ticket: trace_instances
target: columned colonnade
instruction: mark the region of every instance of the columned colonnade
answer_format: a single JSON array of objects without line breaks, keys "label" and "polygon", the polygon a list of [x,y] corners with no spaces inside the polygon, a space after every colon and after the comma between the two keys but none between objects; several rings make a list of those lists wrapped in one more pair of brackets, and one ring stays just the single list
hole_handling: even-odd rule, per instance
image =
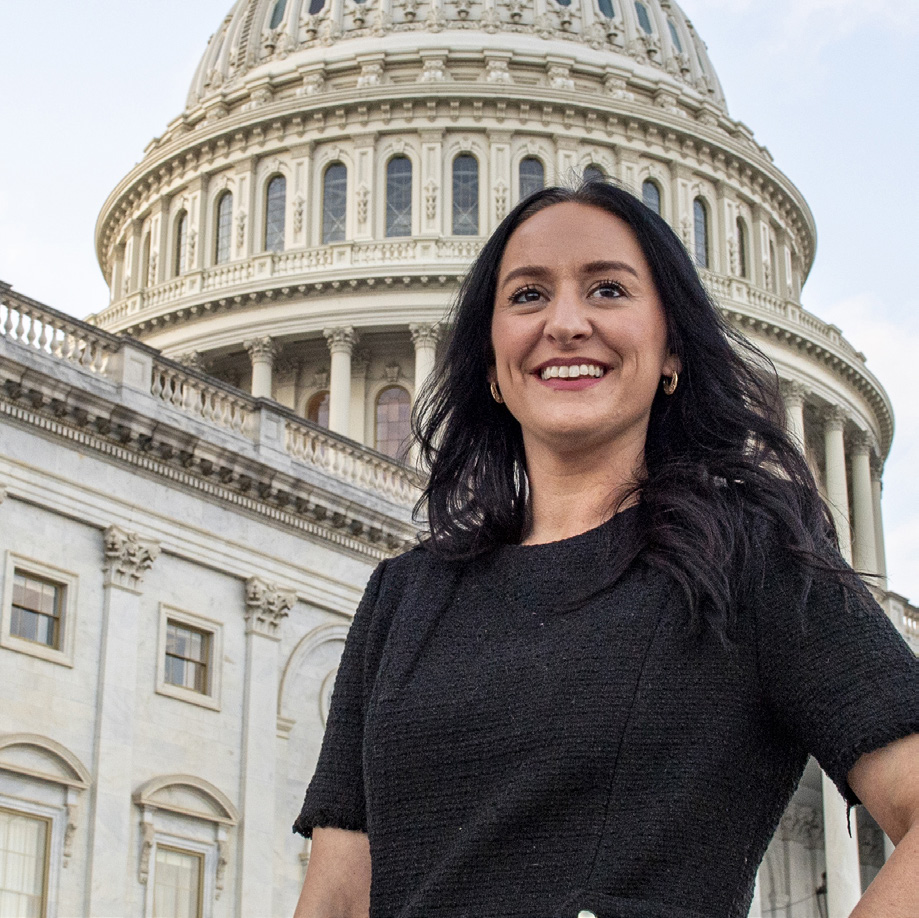
[{"label": "columned colonnade", "polygon": [[[858,571],[875,576],[874,585],[882,591],[886,590],[886,565],[882,532],[881,501],[881,482],[882,462],[873,435],[860,429],[844,409],[834,404],[820,409],[824,452],[823,485],[825,497],[838,533],[841,553]],[[829,915],[849,914],[861,896],[858,843],[855,821],[850,836],[846,805],[834,785],[824,774],[822,781],[828,908]],[[808,394],[806,386],[794,381],[783,381],[782,386],[788,429],[808,455],[805,433],[804,407]]]},{"label": "columned colonnade", "polygon": [[[329,394],[329,428],[332,432],[346,436],[352,436],[352,363],[361,336],[353,326],[335,326],[322,330],[330,353]],[[278,342],[270,336],[246,339],[244,346],[249,355],[252,372],[251,394],[255,397],[271,398],[273,391],[273,372],[280,350]],[[412,323],[408,327],[414,349],[414,395],[418,393],[435,366],[437,345],[440,335],[437,323]]]}]

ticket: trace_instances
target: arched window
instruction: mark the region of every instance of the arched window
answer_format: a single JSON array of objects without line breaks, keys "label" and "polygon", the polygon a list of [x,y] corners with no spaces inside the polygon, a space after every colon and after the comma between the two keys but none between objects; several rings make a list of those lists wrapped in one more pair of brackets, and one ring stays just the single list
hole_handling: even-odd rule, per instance
[{"label": "arched window", "polygon": [[408,445],[410,430],[410,418],[411,410],[409,393],[400,386],[390,386],[383,389],[378,396],[376,406],[376,421],[375,446],[377,450],[394,458],[404,458]]},{"label": "arched window", "polygon": [[321,12],[325,4],[325,0],[310,0],[308,11],[308,15],[316,15]]},{"label": "arched window", "polygon": [[674,21],[668,18],[668,25],[672,42],[678,53],[683,54],[683,49],[682,44],[680,39]]},{"label": "arched window", "polygon": [[694,233],[694,253],[696,264],[700,267],[709,268],[709,241],[708,212],[705,204],[701,198],[696,198],[693,203]]},{"label": "arched window", "polygon": [[570,6],[571,2],[571,0],[557,0],[557,3],[562,6],[566,7]]},{"label": "arched window", "polygon": [[453,235],[478,235],[479,192],[478,173],[478,162],[473,155],[465,153],[459,155],[454,159],[452,180],[453,194]]},{"label": "arched window", "polygon": [[307,406],[307,419],[323,427],[328,428],[329,422],[329,413],[330,395],[328,390],[323,390],[314,394],[310,399]]},{"label": "arched window", "polygon": [[526,157],[520,161],[519,172],[519,196],[521,200],[533,193],[545,187],[545,171],[542,163],[537,157]]},{"label": "arched window", "polygon": [[269,29],[275,29],[281,24],[286,8],[286,0],[277,0],[273,8],[269,23]]},{"label": "arched window", "polygon": [[598,6],[602,15],[609,19],[615,18],[615,11],[613,5],[612,0],[598,0]]},{"label": "arched window", "polygon": [[643,182],[642,187],[642,195],[644,204],[650,209],[660,216],[661,212],[661,193],[657,183],[649,179]]},{"label": "arched window", "polygon": [[218,200],[216,211],[215,254],[215,264],[223,264],[230,260],[232,229],[232,193],[224,191]]},{"label": "arched window", "polygon": [[389,237],[410,236],[412,231],[412,163],[407,156],[395,156],[387,163],[386,186],[386,226],[385,235]]},{"label": "arched window", "polygon": [[339,161],[331,164],[326,168],[323,179],[322,228],[321,242],[326,243],[341,241],[345,240],[346,222],[347,184],[347,167]]},{"label": "arched window", "polygon": [[653,30],[647,8],[640,0],[636,0],[635,4],[635,8],[639,24],[643,31],[647,34],[653,34]]},{"label": "arched window", "polygon": [[151,235],[149,231],[145,234],[142,246],[141,263],[141,272],[139,280],[139,287],[145,288],[151,285],[152,281],[150,277],[151,247]]},{"label": "arched window", "polygon": [[286,178],[278,174],[268,182],[266,193],[265,240],[265,251],[282,252],[285,246]]},{"label": "arched window", "polygon": [[606,176],[603,170],[599,166],[591,164],[586,167],[583,171],[582,177],[584,182],[600,181],[601,182],[606,180]]},{"label": "arched window", "polygon": [[178,216],[175,223],[174,271],[175,276],[179,276],[185,272],[187,268],[187,231],[188,217],[187,212],[183,210]]},{"label": "arched window", "polygon": [[747,255],[747,233],[746,226],[742,218],[738,217],[736,223],[737,267],[739,276],[746,278],[748,276]]}]

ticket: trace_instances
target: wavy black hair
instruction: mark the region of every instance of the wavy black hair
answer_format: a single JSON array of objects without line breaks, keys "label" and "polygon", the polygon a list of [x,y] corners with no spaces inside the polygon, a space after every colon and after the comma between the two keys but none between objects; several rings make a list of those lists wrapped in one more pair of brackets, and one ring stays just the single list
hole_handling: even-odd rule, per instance
[{"label": "wavy black hair", "polygon": [[487,241],[460,288],[452,316],[452,333],[441,360],[415,407],[413,427],[429,477],[417,510],[427,516],[429,532],[425,547],[448,559],[469,559],[524,537],[528,520],[526,459],[520,426],[504,405],[495,403],[489,391],[489,371],[494,362],[490,333],[499,267],[508,240],[521,223],[545,208],[568,201],[598,208],[624,221],[635,235],[649,267],[665,313],[669,347],[682,363],[676,393],[669,397],[659,389],[651,408],[645,451],[645,474],[618,503],[640,499],[639,549],[646,562],[670,575],[684,594],[693,633],[708,628],[728,640],[736,609],[762,571],[764,532],[777,533],[786,549],[802,563],[804,593],[817,570],[829,572],[850,584],[856,579],[837,557],[835,528],[802,453],[787,433],[776,371],[767,357],[726,322],[705,289],[685,247],[665,221],[629,192],[609,182],[589,181],[576,188],[549,187],[533,194],[515,206]]}]

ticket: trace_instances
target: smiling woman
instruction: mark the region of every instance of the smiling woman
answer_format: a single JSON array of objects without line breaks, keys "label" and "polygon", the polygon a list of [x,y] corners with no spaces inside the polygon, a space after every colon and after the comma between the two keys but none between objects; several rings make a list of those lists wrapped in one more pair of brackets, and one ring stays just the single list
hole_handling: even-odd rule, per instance
[{"label": "smiling woman", "polygon": [[784,429],[775,374],[763,355],[723,323],[682,244],[658,215],[623,190],[595,180],[576,190],[548,188],[520,202],[488,241],[461,289],[446,354],[415,416],[423,457],[431,471],[424,498],[430,534],[420,547],[378,567],[357,612],[341,662],[320,758],[295,828],[315,840],[297,917],[435,918],[565,916],[569,918],[746,918],[757,867],[811,753],[851,804],[863,800],[897,847],[852,918],[919,914],[919,663],[837,550],[832,522],[802,454]]}]

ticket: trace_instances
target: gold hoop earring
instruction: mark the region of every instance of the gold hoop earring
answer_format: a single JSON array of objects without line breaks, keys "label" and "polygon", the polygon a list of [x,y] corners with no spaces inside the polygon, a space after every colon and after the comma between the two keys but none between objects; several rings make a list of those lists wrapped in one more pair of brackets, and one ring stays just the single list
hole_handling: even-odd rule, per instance
[{"label": "gold hoop earring", "polygon": [[503,404],[504,400],[501,394],[497,384],[495,381],[490,381],[490,389],[492,397],[496,403]]},{"label": "gold hoop earring", "polygon": [[663,378],[662,383],[662,387],[665,394],[669,396],[672,396],[676,390],[678,382],[678,372],[674,371],[669,379],[667,378]]}]

